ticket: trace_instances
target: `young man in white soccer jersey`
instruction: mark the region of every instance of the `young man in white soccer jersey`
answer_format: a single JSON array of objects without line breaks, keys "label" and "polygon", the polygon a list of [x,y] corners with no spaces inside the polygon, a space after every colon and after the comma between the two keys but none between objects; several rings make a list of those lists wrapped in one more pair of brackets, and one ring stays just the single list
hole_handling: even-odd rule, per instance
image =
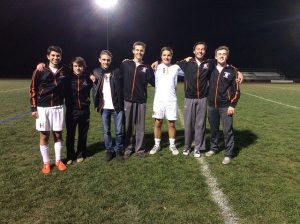
[{"label": "young man in white soccer jersey", "polygon": [[163,122],[163,118],[166,117],[168,124],[169,144],[170,142],[169,148],[173,155],[178,155],[178,151],[175,144],[176,130],[175,126],[175,122],[177,119],[177,100],[176,93],[177,77],[178,75],[183,76],[184,74],[178,65],[174,64],[174,65],[171,64],[171,60],[173,55],[173,50],[169,47],[163,47],[161,50],[161,57],[162,63],[158,65],[155,74],[155,93],[153,107],[153,113],[152,117],[155,119],[154,124],[154,138],[155,144],[151,150],[149,154],[154,154],[160,150],[161,148],[160,144],[161,140],[161,127]]}]

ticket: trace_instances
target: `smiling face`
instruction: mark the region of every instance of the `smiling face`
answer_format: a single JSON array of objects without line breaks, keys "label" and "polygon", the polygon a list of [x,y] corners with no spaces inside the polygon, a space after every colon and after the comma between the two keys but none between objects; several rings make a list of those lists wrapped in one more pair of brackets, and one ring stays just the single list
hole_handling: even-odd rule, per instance
[{"label": "smiling face", "polygon": [[172,54],[171,51],[167,50],[163,50],[161,54],[162,63],[166,65],[170,65],[171,63],[172,58]]},{"label": "smiling face", "polygon": [[112,60],[111,58],[112,57],[107,54],[101,54],[99,60],[100,64],[102,69],[106,69],[105,70],[109,68]]},{"label": "smiling face", "polygon": [[74,74],[78,75],[78,76],[82,75],[82,74],[84,70],[84,66],[82,65],[77,64],[79,63],[73,62],[72,67]]},{"label": "smiling face", "polygon": [[145,49],[144,46],[140,45],[135,45],[132,51],[133,53],[134,59],[132,60],[139,62],[141,62],[145,53]]},{"label": "smiling face", "polygon": [[49,60],[49,66],[55,68],[57,68],[59,64],[61,61],[61,54],[55,51],[49,51],[51,52],[47,55],[47,59]]},{"label": "smiling face", "polygon": [[199,44],[197,45],[196,45],[194,50],[193,52],[197,60],[198,59],[200,61],[202,61],[204,58],[204,56],[206,52],[206,46],[203,44]]},{"label": "smiling face", "polygon": [[215,54],[215,58],[217,61],[217,63],[224,66],[226,64],[228,57],[228,51],[225,49],[219,49],[221,50],[217,50]]}]

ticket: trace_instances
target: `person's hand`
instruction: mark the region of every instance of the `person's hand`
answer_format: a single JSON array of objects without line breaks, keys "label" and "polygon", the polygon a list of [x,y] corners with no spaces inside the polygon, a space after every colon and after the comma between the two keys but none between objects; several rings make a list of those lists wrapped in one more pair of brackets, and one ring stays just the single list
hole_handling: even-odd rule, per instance
[{"label": "person's hand", "polygon": [[238,71],[237,73],[238,75],[237,80],[240,84],[244,81],[243,80],[244,77],[242,73]]},{"label": "person's hand", "polygon": [[94,82],[96,81],[96,77],[92,74],[90,76],[91,81]]},{"label": "person's hand", "polygon": [[184,59],[187,63],[188,62],[194,57],[187,57]]},{"label": "person's hand", "polygon": [[44,70],[45,66],[45,64],[43,63],[39,63],[36,68],[39,72],[40,70],[40,72]]},{"label": "person's hand", "polygon": [[32,112],[32,117],[36,118],[37,120],[38,116],[38,112],[36,111],[34,112]]},{"label": "person's hand", "polygon": [[235,108],[230,106],[228,108],[227,115],[231,116],[234,115],[235,111]]},{"label": "person's hand", "polygon": [[156,61],[151,64],[151,68],[154,70],[156,70],[158,65],[158,61]]}]

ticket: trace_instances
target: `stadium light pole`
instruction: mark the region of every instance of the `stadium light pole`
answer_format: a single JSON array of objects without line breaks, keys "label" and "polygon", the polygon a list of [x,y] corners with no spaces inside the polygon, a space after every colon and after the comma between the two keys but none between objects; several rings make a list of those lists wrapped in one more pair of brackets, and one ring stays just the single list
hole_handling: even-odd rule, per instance
[{"label": "stadium light pole", "polygon": [[106,12],[106,40],[107,50],[109,50],[109,13],[112,8],[115,7],[118,2],[118,0],[95,0],[96,3],[99,7],[103,8]]}]

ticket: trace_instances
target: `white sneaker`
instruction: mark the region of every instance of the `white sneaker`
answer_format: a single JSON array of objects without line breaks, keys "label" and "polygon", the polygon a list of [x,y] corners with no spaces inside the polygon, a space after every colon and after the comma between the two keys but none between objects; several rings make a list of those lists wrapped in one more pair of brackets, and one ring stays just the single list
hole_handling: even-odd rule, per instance
[{"label": "white sneaker", "polygon": [[169,149],[172,153],[174,155],[178,155],[179,153],[179,152],[175,145],[171,145],[170,144]]},{"label": "white sneaker", "polygon": [[155,144],[151,150],[150,150],[149,154],[153,155],[154,154],[158,152],[159,150],[160,152],[161,147],[156,145]]},{"label": "white sneaker", "polygon": [[196,158],[200,158],[201,156],[200,151],[199,150],[195,150],[194,153],[194,157]]},{"label": "white sneaker", "polygon": [[206,151],[205,156],[209,157],[215,154],[215,151],[211,150],[207,152]]},{"label": "white sneaker", "polygon": [[190,150],[188,149],[184,149],[183,151],[183,155],[189,156],[188,155],[190,154]]},{"label": "white sneaker", "polygon": [[231,158],[229,157],[225,157],[222,162],[222,164],[226,165],[230,163],[231,162]]}]

